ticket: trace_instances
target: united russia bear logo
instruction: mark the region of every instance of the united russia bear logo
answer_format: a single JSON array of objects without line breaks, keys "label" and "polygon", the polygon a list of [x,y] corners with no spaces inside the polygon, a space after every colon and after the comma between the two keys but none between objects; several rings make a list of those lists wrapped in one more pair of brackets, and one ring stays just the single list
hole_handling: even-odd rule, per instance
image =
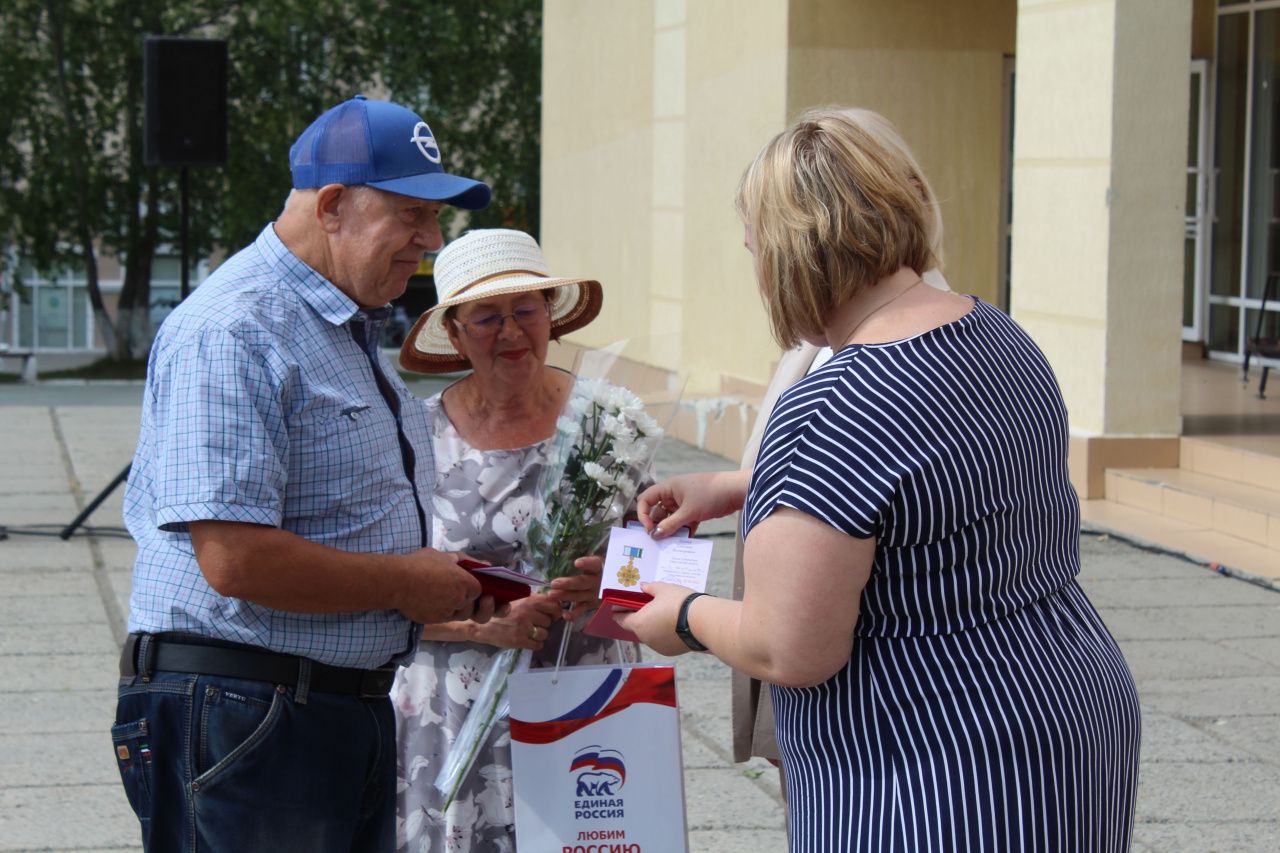
[{"label": "united russia bear logo", "polygon": [[607,797],[616,796],[625,783],[626,773],[624,758],[621,752],[594,745],[579,749],[573,757],[569,770],[577,775],[575,797]]}]

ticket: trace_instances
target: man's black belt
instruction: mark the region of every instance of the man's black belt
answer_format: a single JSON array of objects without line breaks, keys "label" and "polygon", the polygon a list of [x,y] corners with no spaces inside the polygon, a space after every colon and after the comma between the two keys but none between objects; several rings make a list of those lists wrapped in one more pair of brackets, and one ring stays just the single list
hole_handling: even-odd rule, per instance
[{"label": "man's black belt", "polygon": [[213,646],[199,637],[186,641],[171,634],[150,636],[146,661],[139,661],[143,635],[130,633],[122,651],[120,669],[122,677],[148,676],[153,672],[189,673],[300,686],[305,682],[310,692],[345,694],[368,698],[382,698],[388,696],[397,666],[389,665],[370,670],[331,666],[300,657],[238,644],[219,643]]}]

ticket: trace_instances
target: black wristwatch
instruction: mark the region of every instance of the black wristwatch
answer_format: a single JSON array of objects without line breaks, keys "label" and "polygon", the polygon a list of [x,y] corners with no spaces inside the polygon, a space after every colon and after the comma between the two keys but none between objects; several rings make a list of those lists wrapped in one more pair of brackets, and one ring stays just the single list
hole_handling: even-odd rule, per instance
[{"label": "black wristwatch", "polygon": [[688,611],[691,604],[695,599],[707,593],[694,592],[684,599],[679,609],[675,627],[675,633],[692,651],[703,652],[709,649],[694,636],[688,625]]}]

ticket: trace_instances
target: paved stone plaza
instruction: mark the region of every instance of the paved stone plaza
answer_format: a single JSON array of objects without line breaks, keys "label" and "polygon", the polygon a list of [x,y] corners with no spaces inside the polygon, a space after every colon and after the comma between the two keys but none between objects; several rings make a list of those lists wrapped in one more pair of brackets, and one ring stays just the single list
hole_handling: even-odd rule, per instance
[{"label": "paved stone plaza", "polygon": [[[0,524],[12,529],[0,553],[0,851],[139,850],[137,827],[118,782],[107,731],[112,722],[117,651],[123,636],[133,545],[120,529],[120,489],[88,520],[95,530],[66,541],[32,532],[55,533],[128,463],[136,436],[141,385],[88,385],[0,386]],[[1144,726],[1135,850],[1146,851],[1272,851],[1280,837],[1280,593],[1213,574],[1202,567],[1102,537],[1084,536],[1082,582],[1125,651],[1141,692]],[[678,659],[690,849],[696,853],[748,853],[785,850],[782,803],[775,770],[763,761],[737,766],[730,761],[728,670],[704,655]],[[670,441],[659,459],[662,473],[728,466],[727,461]],[[727,524],[703,529],[717,539],[713,592],[727,592],[732,545]],[[423,382],[414,390],[428,394],[435,388]]]}]

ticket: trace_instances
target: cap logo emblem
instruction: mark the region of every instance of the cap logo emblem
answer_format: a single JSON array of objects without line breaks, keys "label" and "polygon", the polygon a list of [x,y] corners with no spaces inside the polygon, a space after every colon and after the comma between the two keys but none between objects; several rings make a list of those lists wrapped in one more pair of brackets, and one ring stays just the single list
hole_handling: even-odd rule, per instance
[{"label": "cap logo emblem", "polygon": [[437,165],[441,164],[441,156],[439,147],[428,125],[424,122],[418,122],[415,126],[411,140],[426,159]]}]

